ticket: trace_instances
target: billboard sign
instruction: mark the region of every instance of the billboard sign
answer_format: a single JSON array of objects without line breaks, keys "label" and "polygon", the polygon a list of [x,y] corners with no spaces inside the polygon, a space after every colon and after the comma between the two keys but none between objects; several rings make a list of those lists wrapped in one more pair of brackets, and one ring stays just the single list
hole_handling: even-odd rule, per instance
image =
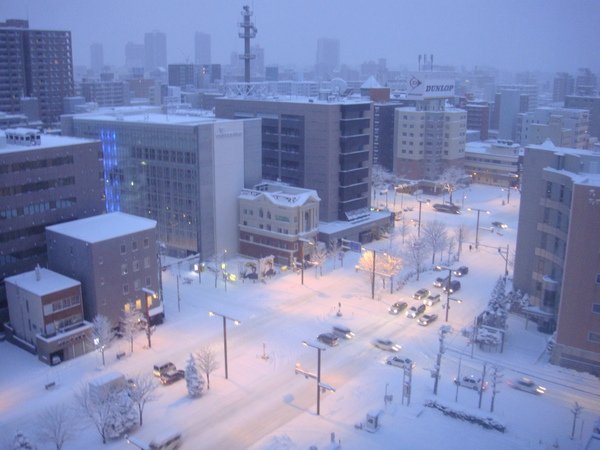
[{"label": "billboard sign", "polygon": [[409,74],[407,86],[407,94],[408,98],[414,99],[445,98],[454,97],[455,83],[453,79],[431,79],[424,77],[422,73]]}]

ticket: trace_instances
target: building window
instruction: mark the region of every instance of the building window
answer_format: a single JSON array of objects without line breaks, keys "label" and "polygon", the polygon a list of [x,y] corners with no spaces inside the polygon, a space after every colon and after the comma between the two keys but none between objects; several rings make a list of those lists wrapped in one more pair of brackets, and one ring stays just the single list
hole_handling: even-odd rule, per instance
[{"label": "building window", "polygon": [[138,260],[134,260],[133,263],[133,271],[136,272],[140,270],[140,265]]},{"label": "building window", "polygon": [[150,269],[150,258],[148,257],[144,257],[144,268],[148,269],[149,267]]},{"label": "building window", "polygon": [[144,238],[143,243],[144,248],[149,248],[149,240],[148,238]]},{"label": "building window", "polygon": [[598,275],[597,273],[596,282],[598,284],[600,284],[600,272]]},{"label": "building window", "polygon": [[120,249],[121,254],[125,254],[126,252],[126,246],[125,244],[121,244]]},{"label": "building window", "polygon": [[133,241],[132,244],[132,249],[133,251],[137,251],[138,248],[137,241]]},{"label": "building window", "polygon": [[600,333],[590,331],[589,333],[588,331],[588,341],[595,343],[599,343],[600,345]]},{"label": "building window", "polygon": [[123,294],[126,295],[129,293],[129,288],[128,284],[124,284],[122,288]]},{"label": "building window", "polygon": [[548,181],[546,184],[546,198],[551,198],[552,190],[552,183]]},{"label": "building window", "polygon": [[596,303],[592,304],[592,313],[596,314],[600,314],[600,303]]},{"label": "building window", "polygon": [[121,269],[122,276],[123,275],[127,275],[128,271],[128,269],[127,264],[122,264]]},{"label": "building window", "polygon": [[140,279],[136,279],[135,281],[134,279],[134,290],[137,291],[141,289],[141,281]]}]

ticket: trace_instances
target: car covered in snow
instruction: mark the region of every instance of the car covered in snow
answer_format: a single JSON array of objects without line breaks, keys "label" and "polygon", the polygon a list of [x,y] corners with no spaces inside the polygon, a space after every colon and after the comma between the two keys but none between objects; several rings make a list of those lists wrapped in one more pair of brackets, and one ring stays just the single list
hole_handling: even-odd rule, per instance
[{"label": "car covered in snow", "polygon": [[418,290],[413,294],[413,298],[416,300],[422,300],[428,297],[431,293],[428,289],[422,288]]},{"label": "car covered in snow", "polygon": [[459,378],[454,378],[454,383],[457,385],[475,390],[479,392],[481,390],[485,390],[487,387],[487,382],[482,383],[482,379],[473,375],[466,375],[468,376],[463,376]]},{"label": "car covered in snow", "polygon": [[171,362],[162,362],[164,363],[155,364],[153,367],[153,375],[159,378],[162,374],[167,372],[176,370],[176,366]]},{"label": "car covered in snow", "polygon": [[386,359],[386,364],[402,368],[409,368],[409,367],[413,368],[415,367],[415,363],[409,358],[405,358],[398,356],[391,356]]},{"label": "car covered in snow", "polygon": [[380,349],[387,351],[397,352],[401,350],[401,346],[395,343],[389,339],[377,338],[372,343],[374,346]]},{"label": "car covered in snow", "polygon": [[329,332],[327,333],[323,333],[318,335],[317,340],[320,342],[332,347],[338,345],[338,337],[333,333]]},{"label": "car covered in snow", "polygon": [[184,378],[185,374],[184,370],[178,370],[174,369],[165,372],[160,375],[160,380],[161,384],[165,385],[169,385],[174,383]]},{"label": "car covered in snow", "polygon": [[510,384],[515,389],[538,395],[544,394],[546,392],[546,388],[539,385],[530,379],[525,377],[524,377],[511,381]]},{"label": "car covered in snow", "polygon": [[396,302],[390,306],[388,310],[389,314],[396,315],[397,315],[402,311],[407,308],[408,305],[407,302]]}]

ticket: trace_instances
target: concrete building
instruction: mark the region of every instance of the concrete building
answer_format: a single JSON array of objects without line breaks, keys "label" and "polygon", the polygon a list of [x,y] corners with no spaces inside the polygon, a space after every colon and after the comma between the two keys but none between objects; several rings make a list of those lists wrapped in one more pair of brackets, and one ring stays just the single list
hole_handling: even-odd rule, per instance
[{"label": "concrete building", "polygon": [[454,96],[454,81],[441,79],[437,74],[416,73],[412,75],[407,99],[415,99],[416,106],[395,109],[394,130],[394,153],[393,172],[399,177],[412,180],[435,180],[450,166],[463,168],[466,133],[467,111],[446,105],[446,100]]},{"label": "concrete building", "polygon": [[99,76],[103,72],[104,68],[104,62],[103,47],[101,43],[93,43],[90,47],[90,67],[92,72],[95,76]]},{"label": "concrete building", "polygon": [[597,95],[597,78],[595,74],[588,68],[579,68],[577,76],[575,80],[575,94],[579,96],[593,96]]},{"label": "concrete building", "polygon": [[588,148],[589,140],[589,111],[582,109],[542,107],[530,112],[517,114],[516,131],[516,141],[523,146],[531,144],[542,144],[546,139],[550,139],[556,146],[572,148]]},{"label": "concrete building", "polygon": [[597,199],[600,185],[600,154],[591,151],[556,147],[548,140],[543,145],[526,146],[524,155],[520,210],[513,286],[529,295],[532,306],[525,311],[537,319],[539,328],[551,333],[558,322],[557,343],[551,359],[559,364],[600,373],[600,316],[595,306],[598,302],[600,264],[597,257],[600,241],[597,231],[600,226],[600,207]]},{"label": "concrete building", "polygon": [[211,35],[206,33],[196,31],[195,36],[195,64],[199,66],[212,64],[211,51]]},{"label": "concrete building", "polygon": [[[522,154],[522,149],[520,145],[511,141],[495,140],[490,140],[483,142],[479,141],[466,143],[464,169],[467,174],[471,176],[472,182],[491,185],[500,186],[504,188],[514,188],[519,185],[520,177]],[[509,201],[509,194],[507,190],[507,197]]]},{"label": "concrete building", "polygon": [[63,116],[63,133],[83,137],[93,137],[101,140],[104,163],[106,206],[107,212],[120,211],[157,220],[159,238],[167,247],[170,253],[182,256],[199,252],[204,260],[226,249],[237,249],[238,237],[237,199],[241,189],[257,184],[261,179],[260,119],[235,120],[217,119],[209,112],[187,110],[179,113],[173,109],[168,115],[153,107],[128,107],[72,116]]},{"label": "concrete building", "polygon": [[315,69],[317,77],[321,79],[330,79],[333,77],[334,71],[339,69],[340,63],[340,42],[338,39],[328,38],[319,38],[317,41],[317,45],[316,64]]},{"label": "concrete building", "polygon": [[63,98],[74,94],[73,70],[70,32],[30,29],[27,20],[18,20],[14,19],[0,22],[0,90],[0,111],[11,113],[25,113],[33,120],[32,116],[21,109],[21,97],[37,98],[38,117],[46,124],[58,122],[62,109]]},{"label": "concrete building", "polygon": [[302,257],[299,250],[303,240],[315,241],[318,235],[319,215],[319,198],[315,190],[298,188],[276,183],[262,183],[251,189],[243,189],[239,197],[239,237],[240,241],[239,250],[241,254],[256,258],[261,258],[273,255],[280,264],[290,265],[295,259],[300,261]]},{"label": "concrete building", "polygon": [[32,270],[37,264],[46,265],[45,226],[94,215],[104,213],[104,189],[102,173],[102,158],[100,141],[42,134],[35,130],[23,129],[10,129],[0,133],[0,221],[2,225],[0,233],[0,319],[6,319],[7,306],[3,280],[7,277]]},{"label": "concrete building", "polygon": [[600,138],[600,96],[567,96],[565,99],[565,108],[586,109],[589,111],[589,136]]},{"label": "concrete building", "polygon": [[528,97],[527,104],[527,111],[534,111],[538,106],[538,86],[534,84],[523,84],[518,83],[514,84],[499,84],[496,89],[496,92],[509,91],[518,91],[521,95],[525,95]]},{"label": "concrete building", "polygon": [[571,95],[574,93],[575,85],[575,81],[572,75],[568,73],[564,72],[560,72],[556,74],[553,83],[553,102],[564,102],[567,95]]},{"label": "concrete building", "polygon": [[490,103],[483,101],[472,101],[467,103],[464,108],[467,112],[467,130],[474,130],[479,132],[479,140],[483,141],[487,140],[489,136],[490,118]]},{"label": "concrete building", "polygon": [[5,325],[8,340],[18,346],[38,355],[39,359],[47,364],[54,365],[81,355],[94,349],[90,339],[92,328],[91,324],[83,319],[83,314],[81,284],[75,280],[38,266],[35,270],[5,278],[11,322]]},{"label": "concrete building", "polygon": [[128,42],[125,46],[125,66],[127,69],[142,68],[144,67],[144,58],[145,53],[144,44],[140,44],[131,42]]},{"label": "concrete building", "polygon": [[167,55],[166,34],[156,30],[144,34],[144,69],[147,74],[159,69],[167,70]]},{"label": "concrete building", "polygon": [[[91,322],[98,315],[105,315],[116,328],[127,304],[132,304],[146,315],[146,302],[151,323],[161,323],[164,315],[160,293],[156,221],[118,212],[57,224],[46,228],[48,255],[48,266],[52,270],[80,281],[82,285],[84,318]],[[150,291],[157,295],[147,295]]]},{"label": "concrete building", "polygon": [[168,82],[169,86],[178,86],[183,88],[188,87],[199,87],[199,78],[201,71],[200,67],[198,65],[190,64],[168,64]]},{"label": "concrete building", "polygon": [[493,116],[493,127],[498,130],[497,139],[510,140],[515,140],[516,134],[516,126],[517,114],[530,111],[529,104],[530,97],[515,89],[504,89],[496,94]]},{"label": "concrete building", "polygon": [[130,100],[129,86],[126,81],[114,80],[105,81],[89,80],[85,80],[80,83],[79,88],[86,102],[95,102],[99,107],[118,106],[125,106],[129,104]]}]

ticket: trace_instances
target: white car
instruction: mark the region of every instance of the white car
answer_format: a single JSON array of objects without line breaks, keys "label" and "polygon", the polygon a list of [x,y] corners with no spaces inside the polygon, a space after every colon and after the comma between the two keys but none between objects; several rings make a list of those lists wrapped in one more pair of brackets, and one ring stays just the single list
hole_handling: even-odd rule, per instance
[{"label": "white car", "polygon": [[510,384],[513,388],[534,394],[539,395],[546,393],[546,388],[539,385],[527,378],[523,377],[512,381]]},{"label": "white car", "polygon": [[441,296],[440,298],[440,294],[432,294],[427,297],[427,298],[423,300],[423,303],[427,306],[432,306],[437,303],[440,302]]},{"label": "white car", "polygon": [[375,339],[372,343],[374,346],[383,350],[388,351],[397,352],[401,350],[401,346],[395,343],[388,339]]},{"label": "white car", "polygon": [[473,375],[467,375],[469,376],[464,376],[459,379],[455,378],[454,383],[460,386],[466,387],[478,391],[487,389],[487,381],[482,384],[481,379]]},{"label": "white car", "polygon": [[412,360],[408,358],[404,358],[397,356],[391,356],[386,359],[386,364],[402,368],[407,368],[409,367],[414,368],[415,364]]}]

